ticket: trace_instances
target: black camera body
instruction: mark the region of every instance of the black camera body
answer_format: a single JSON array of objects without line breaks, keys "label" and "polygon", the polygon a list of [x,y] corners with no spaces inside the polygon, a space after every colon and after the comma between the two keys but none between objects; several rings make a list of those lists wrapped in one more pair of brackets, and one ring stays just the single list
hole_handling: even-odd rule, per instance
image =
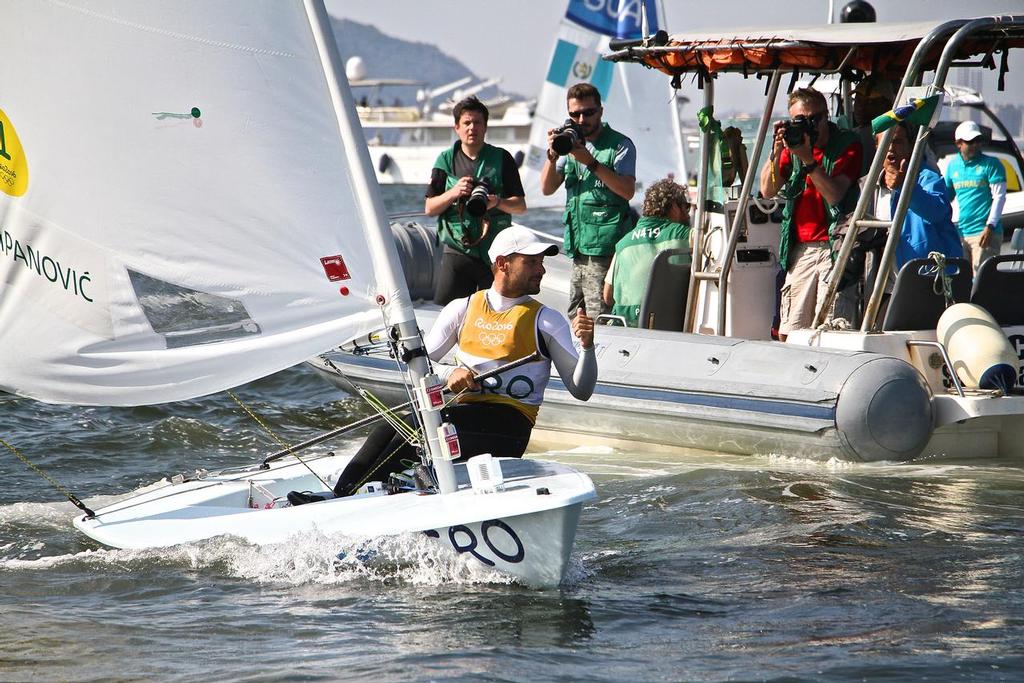
[{"label": "black camera body", "polygon": [[552,149],[560,156],[564,156],[570,153],[573,148],[576,144],[582,143],[585,137],[580,126],[570,119],[566,119],[563,125],[555,130],[555,135],[552,141]]},{"label": "black camera body", "polygon": [[491,188],[489,182],[485,179],[473,179],[473,185],[469,196],[464,199],[464,209],[471,215],[478,218],[483,216],[487,212],[488,196],[491,192]]},{"label": "black camera body", "polygon": [[784,140],[787,146],[794,147],[801,145],[806,134],[811,146],[815,145],[818,135],[818,131],[817,127],[808,116],[798,115],[789,120],[784,122]]}]

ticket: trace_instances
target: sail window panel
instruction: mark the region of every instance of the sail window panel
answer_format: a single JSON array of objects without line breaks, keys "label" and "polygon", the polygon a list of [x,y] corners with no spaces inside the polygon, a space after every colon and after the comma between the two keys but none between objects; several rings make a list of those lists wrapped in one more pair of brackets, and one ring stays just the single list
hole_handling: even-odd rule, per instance
[{"label": "sail window panel", "polygon": [[168,348],[176,348],[221,342],[261,334],[261,327],[252,318],[243,303],[238,300],[185,287],[161,280],[130,269],[129,274],[138,303],[154,332],[164,338]]}]

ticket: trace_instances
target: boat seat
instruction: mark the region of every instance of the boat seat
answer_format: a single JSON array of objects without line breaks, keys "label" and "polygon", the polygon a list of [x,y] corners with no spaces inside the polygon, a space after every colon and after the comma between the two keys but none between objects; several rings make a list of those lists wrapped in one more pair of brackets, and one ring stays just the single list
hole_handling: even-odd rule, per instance
[{"label": "boat seat", "polygon": [[[1000,326],[1024,325],[1024,268],[1024,254],[1006,254],[992,257],[981,264],[975,279],[970,301],[986,309],[996,320]],[[1000,264],[1011,264],[1000,269]]]},{"label": "boat seat", "polygon": [[[930,259],[913,259],[905,264],[898,274],[882,327],[884,331],[929,330],[935,328],[939,318],[946,309],[945,299],[941,292],[935,292],[936,264]],[[952,298],[955,303],[968,302],[971,297],[972,266],[965,258],[952,258],[946,260],[952,283]]]},{"label": "boat seat", "polygon": [[690,251],[686,249],[668,249],[657,254],[652,264],[644,296],[641,303],[638,322],[639,327],[647,329],[682,331],[690,276]]}]

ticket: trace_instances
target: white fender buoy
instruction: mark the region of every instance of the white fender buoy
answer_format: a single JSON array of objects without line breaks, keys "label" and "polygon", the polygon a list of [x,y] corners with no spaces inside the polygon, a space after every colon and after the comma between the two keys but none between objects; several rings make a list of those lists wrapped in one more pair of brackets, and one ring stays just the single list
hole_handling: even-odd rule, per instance
[{"label": "white fender buoy", "polygon": [[994,318],[983,308],[975,304],[958,303],[947,308],[938,321],[936,328],[937,340],[945,346],[955,371],[966,388],[999,389],[1006,393],[1015,385],[1020,369],[1018,357],[1006,336]]}]

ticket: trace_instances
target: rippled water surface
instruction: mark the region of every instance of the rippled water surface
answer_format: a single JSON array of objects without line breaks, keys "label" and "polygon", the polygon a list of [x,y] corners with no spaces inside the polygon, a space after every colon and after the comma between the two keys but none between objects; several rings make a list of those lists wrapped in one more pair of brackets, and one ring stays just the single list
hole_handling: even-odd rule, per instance
[{"label": "rippled water surface", "polygon": [[[371,543],[307,534],[279,546],[257,547],[229,539],[161,550],[108,550],[72,530],[75,508],[4,448],[0,449],[0,680],[260,680],[303,679],[586,681],[764,680],[1022,680],[1024,670],[1024,469],[1012,466],[921,463],[902,466],[822,464],[790,459],[576,449],[541,454],[584,470],[598,483],[599,499],[584,509],[569,581],[559,590],[535,591],[509,583],[439,551],[422,537],[398,537]],[[155,407],[122,409],[51,406],[0,394],[0,436],[92,506],[178,471],[248,464],[278,447],[227,395]],[[369,413],[362,405],[300,366],[243,387],[236,392],[286,441],[293,442]],[[416,200],[390,192],[392,204]],[[336,443],[338,450],[355,448],[355,439]]]}]

